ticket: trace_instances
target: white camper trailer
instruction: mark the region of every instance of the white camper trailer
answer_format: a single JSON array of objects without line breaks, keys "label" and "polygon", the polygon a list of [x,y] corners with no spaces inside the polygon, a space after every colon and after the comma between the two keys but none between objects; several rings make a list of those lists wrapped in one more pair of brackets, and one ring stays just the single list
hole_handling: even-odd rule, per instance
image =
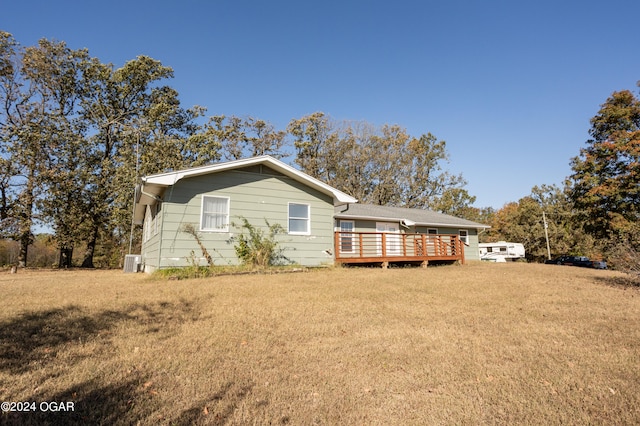
[{"label": "white camper trailer", "polygon": [[508,260],[516,261],[516,260],[525,258],[525,249],[523,244],[510,242],[500,241],[501,242],[487,243],[479,243],[479,249],[480,259],[482,260],[498,262],[504,262]]}]

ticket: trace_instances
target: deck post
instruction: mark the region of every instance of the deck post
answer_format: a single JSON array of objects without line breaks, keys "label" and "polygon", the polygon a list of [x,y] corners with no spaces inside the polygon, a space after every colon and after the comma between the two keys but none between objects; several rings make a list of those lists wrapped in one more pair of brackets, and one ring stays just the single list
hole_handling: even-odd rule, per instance
[{"label": "deck post", "polygon": [[407,238],[406,234],[403,233],[402,236],[403,254],[403,256],[407,257]]},{"label": "deck post", "polygon": [[382,234],[381,242],[382,240],[382,257],[385,258],[387,257],[386,248],[386,233],[382,233],[381,236]]}]

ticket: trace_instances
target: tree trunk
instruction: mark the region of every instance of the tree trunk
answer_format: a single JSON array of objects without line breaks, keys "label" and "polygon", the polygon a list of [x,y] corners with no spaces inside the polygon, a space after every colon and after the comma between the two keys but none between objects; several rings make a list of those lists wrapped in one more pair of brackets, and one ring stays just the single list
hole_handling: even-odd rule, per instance
[{"label": "tree trunk", "polygon": [[66,248],[60,247],[60,251],[59,262],[58,266],[60,269],[64,269],[72,267],[73,248]]},{"label": "tree trunk", "polygon": [[99,229],[98,225],[94,225],[91,235],[87,243],[87,246],[84,255],[83,261],[81,265],[82,268],[94,268],[93,257],[94,255],[98,237]]},{"label": "tree trunk", "polygon": [[29,175],[24,192],[23,196],[24,203],[22,211],[19,214],[20,221],[18,238],[20,245],[20,249],[18,259],[18,266],[22,268],[27,266],[28,247],[32,242],[32,235],[31,231],[33,220],[34,190],[34,180],[35,173],[32,169]]},{"label": "tree trunk", "polygon": [[27,265],[28,248],[31,242],[30,233],[23,233],[20,237],[20,249],[18,257],[18,267],[25,268]]}]

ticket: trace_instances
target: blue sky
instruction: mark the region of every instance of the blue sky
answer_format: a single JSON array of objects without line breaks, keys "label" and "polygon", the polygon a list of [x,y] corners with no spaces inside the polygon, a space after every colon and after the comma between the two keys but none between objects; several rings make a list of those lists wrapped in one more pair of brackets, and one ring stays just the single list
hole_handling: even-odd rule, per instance
[{"label": "blue sky", "polygon": [[175,69],[175,78],[167,83],[179,91],[183,107],[206,106],[209,115],[220,114],[257,117],[283,130],[290,120],[321,110],[337,120],[363,120],[376,125],[399,124],[416,137],[429,132],[446,142],[451,161],[444,168],[467,179],[469,192],[477,197],[476,206],[498,208],[529,194],[533,185],[560,184],[570,173],[570,159],[578,154],[588,138],[589,120],[613,91],[628,89],[637,93],[636,81],[640,80],[639,30],[640,2],[636,0],[442,1],[292,1],[224,0],[210,1],[116,0],[108,1],[4,1],[0,18],[0,29],[10,32],[24,46],[34,45],[41,37],[63,41],[73,49],[88,47],[91,55],[118,67],[139,55],[148,55]]}]

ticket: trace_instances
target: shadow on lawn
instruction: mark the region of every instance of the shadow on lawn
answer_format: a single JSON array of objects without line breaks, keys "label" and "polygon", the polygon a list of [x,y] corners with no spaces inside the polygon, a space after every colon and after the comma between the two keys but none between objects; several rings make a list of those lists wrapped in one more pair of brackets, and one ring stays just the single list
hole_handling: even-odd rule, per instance
[{"label": "shadow on lawn", "polygon": [[146,332],[169,332],[182,322],[199,318],[191,302],[182,301],[177,303],[164,302],[148,305],[133,304],[121,310],[108,310],[96,313],[88,312],[76,306],[71,306],[43,311],[25,313],[6,321],[0,323],[0,370],[15,374],[23,373],[45,367],[55,360],[57,353],[100,338],[108,343],[111,328],[126,321],[138,326],[146,327]]},{"label": "shadow on lawn", "polygon": [[[34,412],[0,412],[0,424],[15,425],[54,425],[107,424],[112,425],[151,424],[196,425],[201,424],[225,424],[250,393],[254,385],[252,381],[241,377],[236,381],[226,382],[181,410],[163,406],[167,400],[167,395],[158,395],[151,385],[151,375],[145,369],[132,371],[127,377],[111,382],[95,379],[74,384],[54,394],[33,396],[37,406]],[[143,333],[160,333],[160,338],[173,335],[185,322],[201,320],[201,313],[191,302],[181,301],[176,303],[164,302],[147,305],[136,304],[127,306],[120,310],[106,310],[99,312],[92,312],[77,306],[25,313],[0,323],[0,371],[15,375],[28,375],[39,371],[44,372],[62,363],[75,362],[89,355],[77,349],[88,343],[97,343],[101,350],[109,350],[114,327],[130,328]],[[49,401],[64,402],[63,410],[42,410],[40,403]],[[65,360],[61,361],[57,354],[64,356]],[[69,409],[69,402],[74,409]]]},{"label": "shadow on lawn", "polygon": [[[64,409],[58,411],[48,410],[43,412],[38,405],[33,412],[0,413],[0,424],[25,426],[29,425],[82,425],[93,424],[116,425],[151,424],[168,424],[180,426],[195,425],[224,425],[242,401],[250,392],[253,387],[253,383],[238,383],[228,382],[217,392],[194,403],[192,407],[180,412],[168,410],[162,404],[145,385],[146,378],[141,373],[124,382],[105,386],[93,381],[80,384],[51,397],[50,401],[64,402]],[[172,413],[168,415],[158,414],[164,411]]]},{"label": "shadow on lawn", "polygon": [[[37,408],[34,412],[20,412],[0,413],[0,424],[16,425],[135,424],[139,422],[146,424],[166,423],[179,425],[196,424],[224,424],[253,387],[251,382],[241,380],[237,383],[229,382],[210,395],[198,400],[189,408],[175,412],[160,405],[162,399],[149,387],[150,379],[144,370],[134,371],[127,377],[114,383],[107,383],[97,380],[86,381],[73,385],[57,394],[35,397]],[[183,323],[201,319],[200,312],[189,302],[181,301],[176,303],[164,302],[147,305],[134,304],[119,310],[106,310],[98,313],[90,312],[76,306],[22,314],[0,324],[0,370],[10,374],[29,374],[33,371],[44,370],[61,361],[55,358],[58,352],[83,357],[73,349],[87,342],[98,342],[108,349],[112,329],[126,322],[145,333],[163,333],[170,337]],[[39,404],[44,401],[72,403],[73,409],[54,411],[41,409]]]},{"label": "shadow on lawn", "polygon": [[596,277],[597,281],[603,284],[616,287],[629,288],[633,288],[640,289],[640,276],[636,277],[630,274],[629,275],[610,277]]},{"label": "shadow on lawn", "polygon": [[151,394],[143,392],[144,386],[144,379],[139,376],[120,383],[105,386],[93,381],[80,384],[51,397],[46,400],[65,403],[63,410],[55,411],[46,409],[42,411],[40,403],[36,403],[36,409],[31,412],[13,412],[0,414],[0,424],[15,425],[74,425],[97,424],[113,425],[120,424],[136,424],[137,420],[149,416],[157,407]]},{"label": "shadow on lawn", "polygon": [[253,383],[249,382],[245,383],[240,383],[226,382],[219,391],[207,398],[201,399],[190,408],[182,412],[168,423],[179,426],[186,426],[204,424],[220,425],[225,424],[236,409],[241,401],[250,393],[253,387]]}]

